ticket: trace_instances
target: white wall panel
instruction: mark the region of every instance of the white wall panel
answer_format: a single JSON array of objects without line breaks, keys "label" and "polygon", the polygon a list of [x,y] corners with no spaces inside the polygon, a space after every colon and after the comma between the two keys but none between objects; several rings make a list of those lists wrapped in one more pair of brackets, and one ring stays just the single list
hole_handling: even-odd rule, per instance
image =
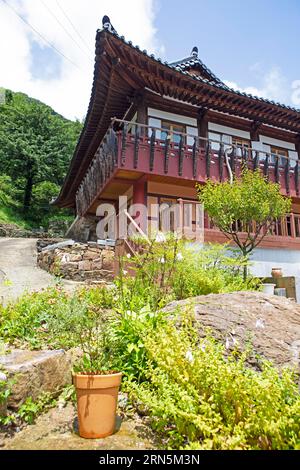
[{"label": "white wall panel", "polygon": [[151,108],[148,108],[148,116],[155,118],[162,119],[160,120],[165,120],[182,124],[193,127],[197,127],[197,121],[196,119],[181,115],[171,113]]},{"label": "white wall panel", "polygon": [[221,125],[210,122],[208,124],[208,128],[211,132],[212,131],[233,136],[239,137],[250,140],[250,132]]}]

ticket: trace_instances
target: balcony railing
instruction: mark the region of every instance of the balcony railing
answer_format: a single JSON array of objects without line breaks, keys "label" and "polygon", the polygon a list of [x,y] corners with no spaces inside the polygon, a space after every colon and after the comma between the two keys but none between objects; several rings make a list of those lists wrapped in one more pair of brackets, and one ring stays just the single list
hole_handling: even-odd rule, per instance
[{"label": "balcony railing", "polygon": [[[260,168],[267,179],[279,183],[283,194],[296,197],[300,195],[300,182],[299,161],[246,147],[241,147],[179,132],[170,133],[165,129],[117,119],[113,119],[111,126],[96,153],[77,193],[76,197],[77,211],[79,215],[84,215],[96,200],[99,194],[118,170],[136,171],[145,174],[151,174],[200,182],[204,182],[210,178],[216,181],[223,181],[231,176],[240,174],[244,166],[254,170]],[[213,148],[218,146],[217,151]]]}]

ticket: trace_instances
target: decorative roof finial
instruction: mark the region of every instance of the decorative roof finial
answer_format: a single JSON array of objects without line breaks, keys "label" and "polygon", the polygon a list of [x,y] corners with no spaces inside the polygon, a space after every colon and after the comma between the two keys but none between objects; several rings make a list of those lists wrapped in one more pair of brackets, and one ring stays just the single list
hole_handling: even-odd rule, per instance
[{"label": "decorative roof finial", "polygon": [[191,54],[192,56],[196,58],[197,56],[198,58],[198,47],[194,46],[196,47],[193,47]]},{"label": "decorative roof finial", "polygon": [[112,25],[110,19],[106,14],[102,19],[103,29],[105,29],[112,33],[116,33],[117,35],[117,32]]}]

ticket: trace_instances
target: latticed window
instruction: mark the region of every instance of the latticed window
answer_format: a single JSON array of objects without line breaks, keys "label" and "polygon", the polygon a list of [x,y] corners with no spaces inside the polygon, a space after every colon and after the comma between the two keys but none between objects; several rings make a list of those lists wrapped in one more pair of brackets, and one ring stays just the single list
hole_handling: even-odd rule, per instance
[{"label": "latticed window", "polygon": [[[177,123],[173,123],[168,121],[163,120],[161,126],[165,131],[166,132],[162,131],[161,134],[161,140],[165,140],[167,136],[168,133],[172,142],[176,144],[179,144],[181,135],[179,134],[181,133],[185,134],[186,132],[186,127],[183,125]],[[184,141],[185,143],[185,138]]]}]

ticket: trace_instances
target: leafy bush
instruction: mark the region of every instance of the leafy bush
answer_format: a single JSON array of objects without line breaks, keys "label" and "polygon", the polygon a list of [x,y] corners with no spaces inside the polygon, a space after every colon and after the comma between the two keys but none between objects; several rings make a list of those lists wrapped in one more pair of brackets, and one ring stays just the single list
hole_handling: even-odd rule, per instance
[{"label": "leafy bush", "polygon": [[197,333],[187,321],[179,330],[178,324],[169,322],[157,330],[153,329],[143,342],[148,359],[145,374],[146,380],[142,383],[131,382],[128,388],[138,408],[152,417],[152,427],[167,439],[169,448],[200,449],[300,449],[300,398],[293,372],[285,368],[280,374],[273,366],[265,362],[261,373],[250,369],[245,364],[247,354],[227,353],[224,346],[216,342],[209,336],[199,342]]},{"label": "leafy bush", "polygon": [[[250,277],[244,281],[242,273],[245,263],[244,259],[239,256],[225,245],[209,245],[204,247],[200,245],[194,245],[184,240],[180,240],[171,235],[164,239],[165,235],[160,235],[161,239],[153,240],[149,246],[145,241],[139,240],[140,251],[128,260],[121,260],[120,275],[117,283],[123,311],[138,311],[145,306],[149,306],[151,310],[156,311],[171,300],[179,300],[194,296],[242,290],[252,290],[258,288],[258,282]],[[134,272],[135,276],[131,277],[127,275],[129,269]]]},{"label": "leafy bush", "polygon": [[[104,288],[86,288],[80,289],[72,295],[67,294],[60,286],[54,288],[50,288],[43,291],[24,295],[19,299],[17,303],[11,303],[6,307],[0,306],[0,335],[6,342],[19,346],[25,345],[33,349],[52,348],[63,348],[67,349],[78,345],[78,337],[73,327],[76,322],[75,306],[79,303],[87,308],[91,307],[94,309],[109,309],[113,306],[115,291]],[[60,325],[60,334],[53,328],[56,324]],[[76,312],[80,315],[80,309]]]}]

